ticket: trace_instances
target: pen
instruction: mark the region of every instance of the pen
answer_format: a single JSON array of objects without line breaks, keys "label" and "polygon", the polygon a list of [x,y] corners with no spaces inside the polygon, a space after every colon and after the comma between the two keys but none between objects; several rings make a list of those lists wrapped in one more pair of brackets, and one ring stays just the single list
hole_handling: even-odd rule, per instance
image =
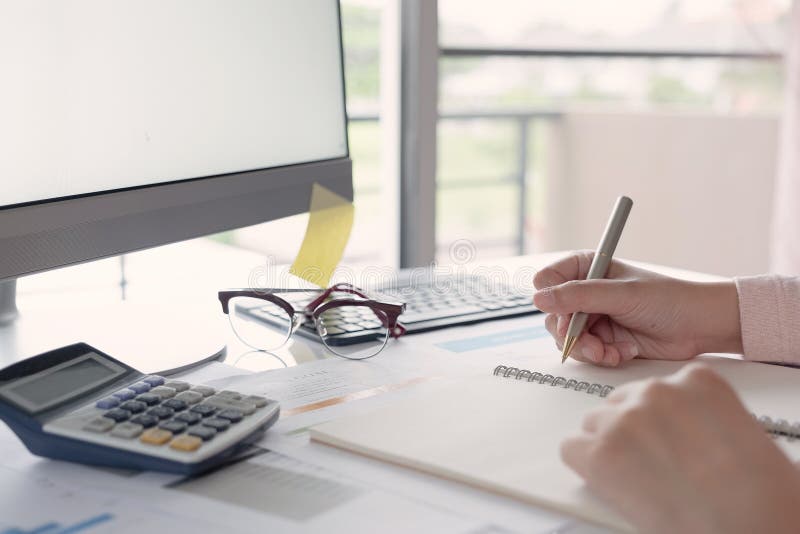
[{"label": "pen", "polygon": [[[625,196],[620,196],[616,202],[595,254],[587,275],[587,279],[601,279],[605,277],[621,234],[633,204],[632,200]],[[562,354],[562,365],[570,354],[586,323],[588,315],[582,312],[575,312],[569,324]]]}]

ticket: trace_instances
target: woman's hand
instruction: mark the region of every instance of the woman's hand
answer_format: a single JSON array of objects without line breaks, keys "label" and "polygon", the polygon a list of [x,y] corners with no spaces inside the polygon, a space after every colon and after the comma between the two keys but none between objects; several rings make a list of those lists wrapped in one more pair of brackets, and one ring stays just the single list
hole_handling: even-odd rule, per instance
[{"label": "woman's hand", "polygon": [[650,380],[630,383],[615,390],[603,405],[585,416],[582,434],[563,441],[561,451],[564,462],[586,480],[588,486],[642,532],[681,532],[770,533],[797,532],[800,528],[800,473],[744,407],[728,384],[706,366],[690,364],[676,374],[661,380]]},{"label": "woman's hand", "polygon": [[614,366],[638,356],[647,358],[681,360],[706,352],[742,352],[737,290],[733,282],[697,283],[667,277],[614,260],[604,280],[585,280],[594,252],[579,252],[539,271],[534,278],[534,285],[538,290],[534,297],[534,304],[548,315],[545,324],[561,350],[572,313],[580,311],[590,314],[586,330],[579,338],[571,354],[575,359],[607,366]]}]

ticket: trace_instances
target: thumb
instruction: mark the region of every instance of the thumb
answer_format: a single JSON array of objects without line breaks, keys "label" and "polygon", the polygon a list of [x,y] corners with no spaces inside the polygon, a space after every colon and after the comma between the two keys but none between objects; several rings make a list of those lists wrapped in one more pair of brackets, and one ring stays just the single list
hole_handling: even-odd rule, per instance
[{"label": "thumb", "polygon": [[636,295],[630,281],[602,279],[598,280],[573,280],[560,285],[542,289],[534,294],[534,304],[541,310],[548,313],[567,314],[577,312],[610,315],[619,315],[630,311],[635,305]]}]

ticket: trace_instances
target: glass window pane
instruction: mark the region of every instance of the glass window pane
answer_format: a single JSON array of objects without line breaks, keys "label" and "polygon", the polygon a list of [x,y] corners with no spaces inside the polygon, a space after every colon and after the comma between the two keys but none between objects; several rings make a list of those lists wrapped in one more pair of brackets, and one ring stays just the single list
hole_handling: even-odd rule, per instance
[{"label": "glass window pane", "polygon": [[461,187],[453,187],[441,186],[437,196],[437,261],[449,264],[460,259],[451,257],[451,248],[467,241],[474,250],[474,257],[483,258],[501,255],[510,255],[514,253],[518,226],[518,209],[519,187],[514,184],[501,184],[489,182],[483,185],[473,184]]},{"label": "glass window pane", "polygon": [[483,182],[515,179],[516,170],[515,130],[516,124],[512,121],[502,119],[462,119],[457,118],[443,118],[439,123],[437,135],[438,150],[437,163],[437,183],[441,186],[470,182]]},{"label": "glass window pane", "polygon": [[497,0],[490,2],[479,0],[439,0],[440,41],[443,46],[545,48],[584,48],[702,50],[742,50],[761,52],[780,50],[784,45],[790,0],[617,0],[613,2],[599,2],[595,0]]},{"label": "glass window pane", "polygon": [[446,58],[441,61],[440,106],[443,112],[462,111],[557,109],[573,105],[596,105],[633,108],[680,108],[728,113],[773,112],[780,108],[783,79],[782,64],[778,61],[711,59],[698,59],[522,58],[483,58]]}]

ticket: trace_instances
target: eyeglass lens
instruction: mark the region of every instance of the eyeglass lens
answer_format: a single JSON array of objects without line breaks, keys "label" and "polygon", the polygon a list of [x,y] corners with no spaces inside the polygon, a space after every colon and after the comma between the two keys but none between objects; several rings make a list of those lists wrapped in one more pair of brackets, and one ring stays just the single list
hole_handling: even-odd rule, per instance
[{"label": "eyeglass lens", "polygon": [[385,314],[366,305],[355,304],[343,304],[326,310],[320,314],[316,320],[317,330],[324,344],[334,353],[340,356],[351,359],[362,359],[374,356],[384,348],[389,338],[389,332]]}]

